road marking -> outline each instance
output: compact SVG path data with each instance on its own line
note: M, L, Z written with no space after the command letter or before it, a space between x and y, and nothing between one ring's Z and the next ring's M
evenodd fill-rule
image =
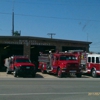
M88 92L72 92L70 93L19 93L7 94L9 93L5 94L0 94L2 96L8 96L9 94L9 96L22 95L88 95Z

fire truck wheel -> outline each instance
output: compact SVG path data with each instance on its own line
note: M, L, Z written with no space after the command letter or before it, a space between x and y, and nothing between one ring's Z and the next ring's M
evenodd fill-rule
M94 69L93 68L91 73L92 77L95 77L93 78L97 77L96 70Z
M58 74L57 74L59 78L63 78L61 77L63 76L60 68L58 70Z
M17 70L15 68L14 73L14 77L17 77Z

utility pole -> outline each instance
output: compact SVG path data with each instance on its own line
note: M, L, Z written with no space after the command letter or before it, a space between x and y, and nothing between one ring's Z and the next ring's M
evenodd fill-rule
M13 0L13 4L12 13L12 36L14 36L14 0Z
M51 35L51 40L52 38L52 36L57 34L53 33L49 33L46 35Z
M14 36L14 12L12 12L12 36Z

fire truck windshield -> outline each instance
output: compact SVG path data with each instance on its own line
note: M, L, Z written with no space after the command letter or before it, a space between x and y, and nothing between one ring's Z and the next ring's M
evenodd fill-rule
M60 60L77 60L77 57L73 56L60 56Z
M16 59L17 64L18 63L22 63L20 62L24 63L27 62L25 63L29 62L30 64L30 60L28 59L21 59L23 58L19 59L20 58Z

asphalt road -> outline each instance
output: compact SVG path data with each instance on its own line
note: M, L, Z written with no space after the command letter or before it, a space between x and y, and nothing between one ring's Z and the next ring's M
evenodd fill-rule
M95 78L95 79L89 76L87 76L83 75L82 78L76 78L75 76L66 78L59 78L56 76L55 75L43 74L41 72L37 72L36 75L36 77L34 78L27 77L25 78L20 77L16 78L13 76L13 72L12 74L6 74L6 72L0 72L0 100L33 100L33 99L38 100L86 100L92 100L96 99L98 100L98 97L100 100L99 83L100 83L99 78Z
M63 79L57 78L0 78L0 100L100 100L100 78L61 78Z

